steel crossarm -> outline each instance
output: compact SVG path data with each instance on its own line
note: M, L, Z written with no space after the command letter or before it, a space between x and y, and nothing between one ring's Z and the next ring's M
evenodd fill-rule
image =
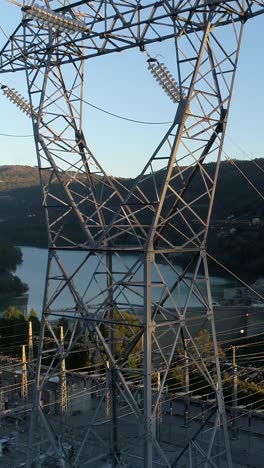
M55 0L47 2L52 11L62 14L66 13L73 18L82 18L87 26L87 32L79 33L63 36L50 48L59 51L56 61L57 65L81 60L78 55L69 59L67 50L73 42L81 45L84 59L96 57L133 48L143 51L147 45L168 40L185 35L189 35L201 31L204 26L204 15L214 8L216 12L212 27L224 26L236 22L245 22L249 19L264 13L264 1L252 1L242 2L234 1L202 0L176 1L170 0L154 2L133 1L129 2L122 0L117 3L111 0L107 2L102 0L95 4L89 1L61 2ZM45 67L46 44L42 37L48 33L36 28L38 21L25 17L10 37L0 52L0 73L16 71L25 69L25 60L30 59L30 67ZM34 23L31 36L28 31L26 44L24 41L23 28L26 23L30 29L30 23ZM35 2L27 2L32 6Z

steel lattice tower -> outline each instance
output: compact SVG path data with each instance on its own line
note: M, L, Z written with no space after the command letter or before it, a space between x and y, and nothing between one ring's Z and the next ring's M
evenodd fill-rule
M62 466L104 466L105 458L114 466L175 467L186 466L232 466L227 422L225 410L206 251L206 243L243 29L245 21L264 12L263 1L135 1L128 1L45 0L42 11L33 1L24 2L22 21L1 51L1 73L25 71L28 93L27 102L6 86L2 90L32 118L48 233L49 251L36 378L34 407L31 420L28 468L32 463L38 438L37 423L42 426L45 436L40 447L44 454L50 452ZM175 66L173 77L162 75L159 79L170 96L174 93L175 115L174 121L130 189L118 179L108 176L87 145L82 122L84 63L90 58L137 48L143 53L148 44L169 40L175 49ZM71 437L74 448L74 457L69 457L63 442L70 440L65 430L57 427L43 409L41 402L42 394L49 379L60 372L60 365L86 331L104 363L110 387L109 423L102 418L101 402L78 440ZM172 451L156 435L156 418L160 413L161 398L176 351L180 347L215 394L216 402L205 421L189 432L189 438L183 446ZM212 338L214 365L208 363L196 343L193 322L208 330ZM121 355L116 356L115 333L119 324L128 328L133 338L126 342ZM72 325L65 333L64 346L55 331L53 319L66 316L72 318ZM119 393L129 406L133 438L129 439L117 399ZM143 406L139 401L129 381L133 371L141 383ZM128 373L128 362L135 348L141 365ZM47 330L54 340L56 350L44 350L44 337ZM179 254L190 260L182 272L174 261ZM194 318L190 311L190 302L195 299L199 304L199 316ZM203 164L209 156L216 161L213 171ZM153 391L152 384L153 373L158 375L158 387ZM139 320L129 321L124 312L136 314ZM62 309L61 300L67 294L68 308ZM201 437L205 423L210 427L205 438ZM109 430L109 437L105 438L102 429ZM44 366L48 355L50 364ZM72 252L77 253L72 263ZM170 279L164 273L165 266Z

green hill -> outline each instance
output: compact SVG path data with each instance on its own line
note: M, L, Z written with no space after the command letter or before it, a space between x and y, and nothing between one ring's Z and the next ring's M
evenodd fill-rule
M257 159L253 161L235 161L241 172L234 165L226 161L221 163L213 213L208 242L210 250L218 259L222 261L235 272L243 272L243 276L257 277L263 275L264 267L264 253L262 254L262 241L264 225L264 206L262 198L245 179L241 173L242 171L259 192L263 193L263 181L264 159ZM28 166L0 166L0 208L1 238L8 240L18 245L47 246L47 239L44 212L41 200L42 196L37 168ZM201 185L201 176L197 176L192 183L188 197L192 197L199 193ZM144 188L145 193L151 194L152 186L147 178ZM128 188L132 187L133 179L122 179L122 184ZM209 174L213 174L215 169L214 163L207 163L206 168ZM163 177L163 170L156 173L157 185L161 184ZM56 187L57 193L61 195L59 186ZM44 179L49 175L44 173ZM204 209L201 205L201 214ZM100 182L97 189L100 190ZM177 189L176 182L174 188Z
M11 190L26 187L31 187L38 184L39 180L38 173L38 168L29 166L15 165L9 166L11 165L0 166L0 193L11 191Z

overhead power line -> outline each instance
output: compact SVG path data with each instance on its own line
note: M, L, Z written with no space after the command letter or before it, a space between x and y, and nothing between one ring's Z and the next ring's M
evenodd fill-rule
M145 121L129 118L129 117L114 113L100 107L84 99L80 99L82 102L95 109L106 114L116 118L134 123L146 125L167 125L172 123L172 121L165 121L157 122L149 121ZM74 97L78 97L77 96L72 93Z
M0 136L4 137L19 138L30 138L28 137L32 138L33 136L33 134L20 135L18 134L10 134L0 133Z

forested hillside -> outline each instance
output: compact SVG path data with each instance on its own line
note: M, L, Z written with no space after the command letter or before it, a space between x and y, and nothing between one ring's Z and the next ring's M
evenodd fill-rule
M235 271L247 276L252 277L264 276L264 253L262 253L264 221L264 205L263 200L241 173L251 182L262 195L263 191L264 159L257 159L253 161L235 161L235 165L227 161L221 163L220 171L209 237L209 246L211 253ZM41 200L41 189L39 185L38 168L26 166L1 166L0 171L0 205L1 239L6 239L18 245L47 246L47 241L44 213ZM199 175L192 181L187 197L193 197L198 194L201 186L201 179ZM157 175L157 186L161 185L165 173L161 170ZM129 189L133 183L133 179L122 179L122 184ZM214 173L214 163L207 163L206 169L210 175ZM144 188L145 193L150 194L151 188L147 179ZM59 185L55 190L61 195ZM43 178L47 179L48 175L44 171ZM100 191L100 182L96 188ZM201 204L201 215L204 208ZM74 224L69 228L74 230ZM178 184L175 182L175 190Z

